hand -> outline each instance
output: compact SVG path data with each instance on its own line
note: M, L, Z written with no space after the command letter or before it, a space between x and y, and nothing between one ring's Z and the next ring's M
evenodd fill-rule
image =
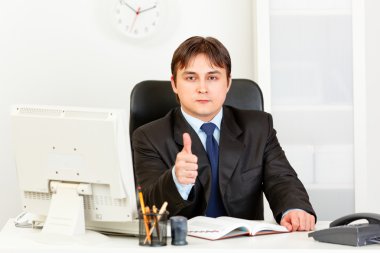
M139 12L137 11L127 3L125 1L121 0L121 4L122 2L124 4L136 14Z
M315 224L315 217L312 215L302 210L291 210L283 217L280 223L280 225L285 226L288 230L289 231L307 231L314 230Z
M197 160L198 160L197 156L193 155L191 151L191 139L189 134L184 132L183 137L183 146L184 144L182 151L178 153L176 158L175 165L175 174L179 183L184 184L194 184L197 176L198 174L197 170L198 168Z
M130 27L129 33L130 31L131 33L133 29L137 19L138 15L139 15L140 7L138 7L136 14Z
M149 7L141 10L139 13L142 13L149 10L153 9L157 7L156 5Z

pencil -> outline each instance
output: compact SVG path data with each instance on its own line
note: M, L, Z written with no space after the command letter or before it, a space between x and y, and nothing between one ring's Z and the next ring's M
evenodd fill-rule
M144 224L147 236L144 242L145 245L147 239L149 243L151 242L151 238L149 233L149 229L148 222L145 212L145 206L142 191L141 193L141 188L142 187L138 186L138 191L140 203L142 213L144 222Z
M149 229L151 230L155 228L156 228L157 236L159 239L160 237L160 233L159 228L158 217L157 213L158 215L158 210L156 206L154 204L153 208L154 220L153 226ZM151 234L150 230L149 233ZM161 239L158 240L161 241Z
M149 232L149 236L153 233L155 226L159 226L158 225L159 220L160 222L161 216L166 210L168 203L165 201L161 207L158 213L157 220L155 220L155 221ZM147 238L148 240L148 234L144 242L145 245Z

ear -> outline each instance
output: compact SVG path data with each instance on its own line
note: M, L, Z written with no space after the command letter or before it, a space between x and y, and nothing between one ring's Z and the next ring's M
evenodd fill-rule
M170 81L171 79L171 85L174 93L177 94L177 89L174 78L172 75Z
M227 93L229 91L232 84L232 79L230 76L227 80Z

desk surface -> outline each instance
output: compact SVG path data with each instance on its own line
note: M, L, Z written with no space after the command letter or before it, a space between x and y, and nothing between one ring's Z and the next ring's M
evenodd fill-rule
M105 252L109 253L118 252L163 252L167 253L174 252L195 252L199 253L204 252L256 252L299 252L333 252L372 251L380 252L380 245L372 245L361 247L355 247L323 243L317 242L307 236L309 232L298 232L249 237L239 237L215 241L211 241L189 237L187 238L188 246L174 246L170 245L170 238L168 238L168 245L163 247L144 247L138 245L138 238L131 237L109 236L105 236L93 233L100 238L96 243L86 243L85 241L63 240L57 240L49 238L43 238L51 242L41 242L42 238L39 230L24 228L16 228L10 219L0 233L0 252L6 251L19 252ZM322 222L317 223L317 229L328 227L328 222Z

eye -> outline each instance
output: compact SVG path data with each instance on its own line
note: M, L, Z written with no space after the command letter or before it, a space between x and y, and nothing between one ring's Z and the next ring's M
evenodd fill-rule
M184 78L189 81L195 81L196 79L196 77L191 75L187 76Z
M213 81L218 79L217 76L209 76L209 78L208 79Z

